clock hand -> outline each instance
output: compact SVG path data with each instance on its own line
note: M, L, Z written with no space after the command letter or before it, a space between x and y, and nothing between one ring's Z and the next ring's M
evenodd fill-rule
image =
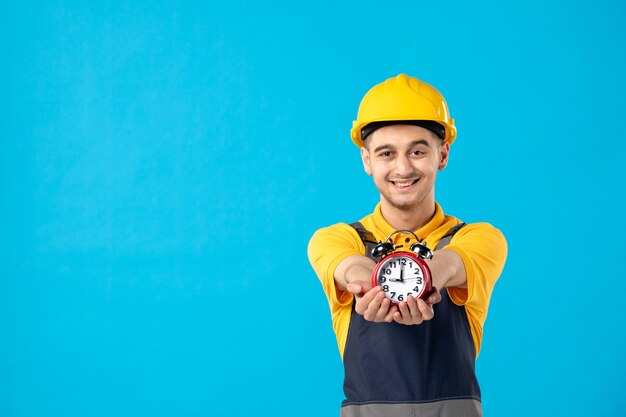
M400 274L399 278L389 278L389 281L394 282L404 282L403 275L403 271L404 269L401 265Z

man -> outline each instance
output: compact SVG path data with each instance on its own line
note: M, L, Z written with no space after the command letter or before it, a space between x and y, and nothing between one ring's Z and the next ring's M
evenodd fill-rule
M500 231L486 223L465 224L456 218L445 214L435 200L435 182L438 171L446 167L456 131L444 99L435 88L415 78L401 74L374 87L363 98L351 132L352 140L360 149L364 170L372 177L380 195L380 201L372 214L351 225L340 223L316 231L309 244L309 259L321 282L329 302L333 325L345 369L344 392L346 397L341 408L341 416L481 416L480 392L474 369L475 358L478 354L492 289L504 266L507 251L506 242ZM423 300L410 297L398 304L392 303L379 286L371 287L372 275L376 263L371 252L373 243L383 241L396 230L410 230L435 253L427 262L436 289ZM390 238L397 249L406 250L416 241L412 234L400 232Z

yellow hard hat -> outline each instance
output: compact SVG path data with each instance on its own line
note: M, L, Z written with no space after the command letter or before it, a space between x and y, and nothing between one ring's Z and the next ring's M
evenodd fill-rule
M448 107L442 95L432 86L416 78L401 74L377 85L368 91L361 101L356 119L351 130L351 137L354 143L359 147L363 146L362 129L371 123L376 122L410 121L414 122L425 121L433 121L442 125L445 131L443 137L449 144L453 143L456 137L456 128L454 124L454 119L450 118Z

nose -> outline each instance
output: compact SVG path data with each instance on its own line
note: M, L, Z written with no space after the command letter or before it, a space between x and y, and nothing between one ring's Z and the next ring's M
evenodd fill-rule
M396 159L395 170L396 175L402 177L406 177L410 176L413 172L413 168L409 159L408 156L400 154Z

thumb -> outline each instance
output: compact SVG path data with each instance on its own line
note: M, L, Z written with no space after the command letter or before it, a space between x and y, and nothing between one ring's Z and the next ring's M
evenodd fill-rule
M363 287L360 282L352 282L347 285L347 291L356 295L360 295L363 291Z
M426 298L427 302L431 304L435 304L439 303L442 299L442 297L440 291L435 287L433 287L430 293Z

